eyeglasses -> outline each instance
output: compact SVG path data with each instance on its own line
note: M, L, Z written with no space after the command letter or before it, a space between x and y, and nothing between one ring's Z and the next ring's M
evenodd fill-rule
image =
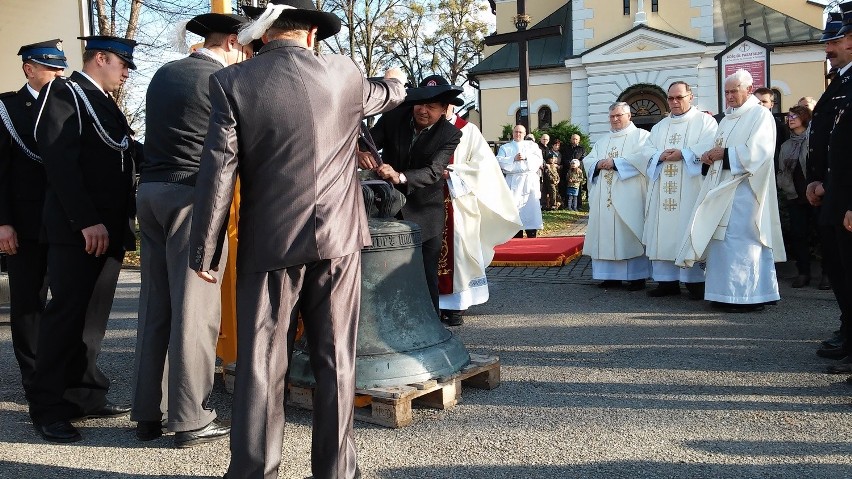
M668 101L673 101L677 100L678 101L682 101L690 96L689 95L688 93L687 95L673 96L669 96L667 97Z
M609 115L609 119L614 119L619 118L625 115L625 113L621 113L619 114Z
M798 114L790 113L788 115L788 120L797 119L799 118Z

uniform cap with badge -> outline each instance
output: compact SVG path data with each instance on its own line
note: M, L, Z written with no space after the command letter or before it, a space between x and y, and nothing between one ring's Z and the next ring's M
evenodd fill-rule
M37 63L53 68L59 68L63 69L68 68L67 62L60 39L54 39L22 46L16 54L21 56L23 62L31 61Z

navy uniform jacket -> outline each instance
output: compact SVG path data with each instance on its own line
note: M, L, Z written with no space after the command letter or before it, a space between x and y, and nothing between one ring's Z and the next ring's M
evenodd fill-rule
M462 136L461 131L448 121L442 118L427 131L422 133L413 145L411 143L414 133L411 123L413 111L413 106L403 106L383 115L377 122L370 132L378 149L382 149L382 160L407 177L407 183L394 186L406 195L406 202L401 212L402 219L416 223L421 227L422 237L424 241L442 234L445 222L444 191L445 181L442 176Z
M135 211L133 145L122 154L108 146L98 135L92 118L79 98L75 99L66 79L56 79L42 89L38 100L43 106L36 128L36 139L43 159L48 181L43 220L48 243L85 246L84 239L80 231L87 227L102 223L107 228L110 239L108 254L135 249L135 239L131 224ZM118 141L132 132L124 115L115 102L84 76L75 71L68 79L77 83L83 90L104 129L113 140Z
M836 96L838 105L833 119L833 128L830 135L828 144L826 176L824 184L826 192L821 210L821 223L834 226L841 226L846 212L852 210L852 165L849 155L852 150L852 77L852 67L839 79L842 85Z
M45 172L42 163L29 157L13 138L6 126L0 122L0 225L12 225L20 239L38 240L41 233L41 221L44 202L46 182ZM8 112L15 131L28 150L37 155L38 149L33 134L33 127L37 112L37 102L25 85L21 90L0 95L0 99Z

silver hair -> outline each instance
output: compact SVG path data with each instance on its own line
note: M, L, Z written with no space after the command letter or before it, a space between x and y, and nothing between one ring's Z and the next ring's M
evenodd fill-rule
M625 109L627 113L630 113L630 108L628 103L624 102L615 102L609 107L609 111L611 112L616 109L621 108Z
M731 81L738 83L739 87L746 89L749 87L753 86L753 78L751 74L747 71L743 69L739 69L724 79L726 84Z

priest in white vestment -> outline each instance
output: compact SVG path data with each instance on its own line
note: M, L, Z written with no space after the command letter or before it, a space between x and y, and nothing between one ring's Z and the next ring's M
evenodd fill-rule
M523 227L516 237L522 237L525 231L528 238L536 236L537 230L543 228L543 222L540 201L541 195L539 170L544 166L541 151L535 142L523 139L527 129L522 125L516 125L513 130L513 140L501 146L498 151L497 158L515 203L519 211Z
M617 287L623 279L629 281L628 290L638 290L644 288L646 279L650 276L650 263L645 253L642 241L644 228L644 212L647 184L646 176L650 159L653 154L648 132L638 128L632 123L629 105L623 102L612 104L609 110L610 131L597 141L590 152L583 160L589 183L589 217L583 253L592 257L592 278L604 280L599 287Z
M652 265L652 277L659 285L648 293L652 298L680 294L680 282L684 283L692 299L704 299L704 272L697 263L688 269L676 266L674 262L684 237L703 179L700 158L704 151L695 148L700 143L712 142L716 135L717 123L714 118L692 106L693 94L687 82L675 81L668 88L668 98L671 114L652 127L650 139L655 151L647 171L649 187L643 242Z
M739 69L725 80L726 115L719 125L715 141L698 148L711 147L700 158L707 170L690 222L689 231L680 249L676 263L687 267L706 259L706 284L705 299L714 302L714 306L729 312L761 311L766 303L773 303L780 298L774 263L786 260L779 219L774 169L775 129L772 114L752 95L753 83L751 74Z
M486 302L489 298L489 290L485 270L493 258L495 246L504 243L510 239L523 227L517 207L492 150L478 128L455 114L451 105L448 111L449 120L462 131L462 138L447 169L447 186L445 191L446 225L444 232L444 244L439 262L439 302L443 320L447 325L455 326L463 323L463 314L470 306Z

